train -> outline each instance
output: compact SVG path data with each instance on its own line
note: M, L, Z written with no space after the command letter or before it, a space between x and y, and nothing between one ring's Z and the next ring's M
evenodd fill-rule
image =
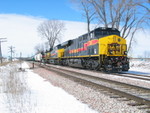
M73 67L82 68L93 70L98 70L108 72L115 72L128 71L129 69L129 59L127 55L127 46L126 39L122 38L120 35L120 31L114 28L109 28L99 27L89 32L71 40L66 41L60 44L59 44L53 48L50 48L50 50L36 54L34 57L35 61L37 61L58 65L69 66Z

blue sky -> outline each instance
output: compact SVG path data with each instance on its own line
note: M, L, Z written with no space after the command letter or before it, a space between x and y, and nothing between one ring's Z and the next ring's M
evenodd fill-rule
M73 6L70 1L71 0L1 0L0 3L0 13L3 14L16 14L27 15L41 17L49 19L69 20L72 21L82 21L83 18L82 17L80 12L74 8L71 6Z
M3 54L5 57L9 55L8 51L8 47L11 46L15 47L15 54L19 54L19 52L22 52L23 56L29 56L34 54L34 48L37 44L41 44L43 40L39 40L42 38L38 35L37 31L37 27L46 19L55 19L67 21L65 23L65 29L67 29L64 35L63 39L71 38L72 37L76 38L75 37L84 33L85 33L86 29L87 28L83 28L85 24L80 23L80 22L84 22L84 19L80 11L73 7L73 4L69 1L71 0L0 0L0 37L6 37L8 42L2 43L2 50ZM81 29L76 29L79 28L79 25Z
M62 42L71 39L75 38L87 32L87 30L85 20L80 10L76 9L74 5L69 1L71 0L0 0L0 37L6 37L8 42L2 43L2 51L4 56L7 56L11 53L8 53L8 47L12 46L15 47L15 54L20 54L21 51L24 57L25 56L30 56L34 54L34 48L37 44L41 44L43 40L42 41L37 32L37 27L44 21L48 19L53 19L64 20L65 26L65 32L63 33ZM150 30L148 29L147 28L146 33L140 32L137 33L136 37L139 37L137 41L136 47L137 48L133 50L137 53L133 52L133 56L137 56L140 55L141 57L144 51L149 51L149 44L150 40L148 35ZM145 42L141 43L139 43L143 41Z

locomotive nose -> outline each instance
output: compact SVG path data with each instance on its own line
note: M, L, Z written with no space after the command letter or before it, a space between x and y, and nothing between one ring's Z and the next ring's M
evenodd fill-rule
M111 56L113 55L118 56L118 55L121 56L123 55L124 56L128 55L127 54L126 50L127 52L127 48L126 43L125 39L124 39L119 36L115 35L111 35L109 38L108 47L108 55Z
M114 44L115 43L118 43L122 41L121 38L115 35L112 35L113 39Z

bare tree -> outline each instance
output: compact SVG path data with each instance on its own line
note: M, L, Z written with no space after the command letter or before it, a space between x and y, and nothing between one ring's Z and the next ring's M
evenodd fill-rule
M147 12L149 12L150 14L150 0L145 1L147 2L143 2L146 4L137 4L147 10Z
M38 44L33 48L35 49L35 53L42 53L40 52L44 51L44 45L40 44Z
M130 50L132 45L134 36L139 29L143 27L141 27L142 24L145 20L145 15L140 12L139 8L139 4L143 5L142 4L144 3L143 0L108 0L90 0L91 5L93 6L96 12L97 17L102 26L103 25L105 27L117 28L121 33L121 37L125 38L126 39L128 37L130 41L128 50Z
M150 24L150 0L146 0L142 3L144 4L136 4L140 6L140 10L141 8L144 9L143 12L144 15L145 13L146 18L144 22L149 26Z
M49 20L45 21L41 24L39 25L38 30L37 28L39 35L40 33L41 38L46 39L48 43L49 47L49 48L53 48L53 47L57 40L59 43L60 43L62 32L64 28L64 23L58 20Z
M72 3L78 4L79 9L83 10L82 11L82 14L85 19L86 19L87 25L87 31L89 35L90 31L90 25L94 18L95 13L96 13L91 5L90 0L71 0Z
M137 4L136 6L137 2L134 0L117 0L119 1L113 0L90 0L91 2L91 3L95 9L97 16L102 26L103 25L105 26L103 27L108 27L115 28L119 29L121 31L121 35L123 38L127 38L130 33L132 28L140 21L141 17L138 17ZM140 2L139 3L140 5Z
M150 5L150 0L111 0L71 0L74 1L78 1L79 4L80 2L80 6L82 6L85 17L86 17L88 26L91 22L91 18L92 20L93 18L93 14L95 18L94 19L97 19L98 23L100 23L100 26L115 28L117 28L121 33L121 37L126 38L124 39L129 38L129 46L128 50L130 50L135 39L135 35L138 30L142 28L142 24L147 20L146 15L148 15L142 12L144 10L138 10L142 7L141 6L145 7L145 3L147 4L149 3ZM146 4L146 8L150 15L149 9L150 9ZM92 18L90 17L92 14ZM149 19L149 14L148 17ZM88 21L89 19L90 21ZM93 10L90 10L91 9ZM89 30L88 31L89 33Z
M108 27L108 20L106 16L107 16L106 13L106 0L90 0L90 2L93 6L96 12L97 16L98 19L100 23L101 23L106 27Z
M150 19L150 0L148 0L147 3L148 4L147 7L148 7L147 10L149 16L148 17L149 21Z

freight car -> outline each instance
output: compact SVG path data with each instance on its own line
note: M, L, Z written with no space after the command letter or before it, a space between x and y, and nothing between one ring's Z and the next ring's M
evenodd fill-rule
M117 29L111 28L104 28L100 27L98 28L93 30L89 33L87 33L74 39L70 40L67 41L54 47L54 48L49 51L45 53L43 58L45 62L55 64L70 66L74 67L85 68L93 70L98 70L110 72L115 71L116 72L124 71L128 71L129 69L129 61L127 55L127 46L126 41L124 38L120 37L120 33Z

